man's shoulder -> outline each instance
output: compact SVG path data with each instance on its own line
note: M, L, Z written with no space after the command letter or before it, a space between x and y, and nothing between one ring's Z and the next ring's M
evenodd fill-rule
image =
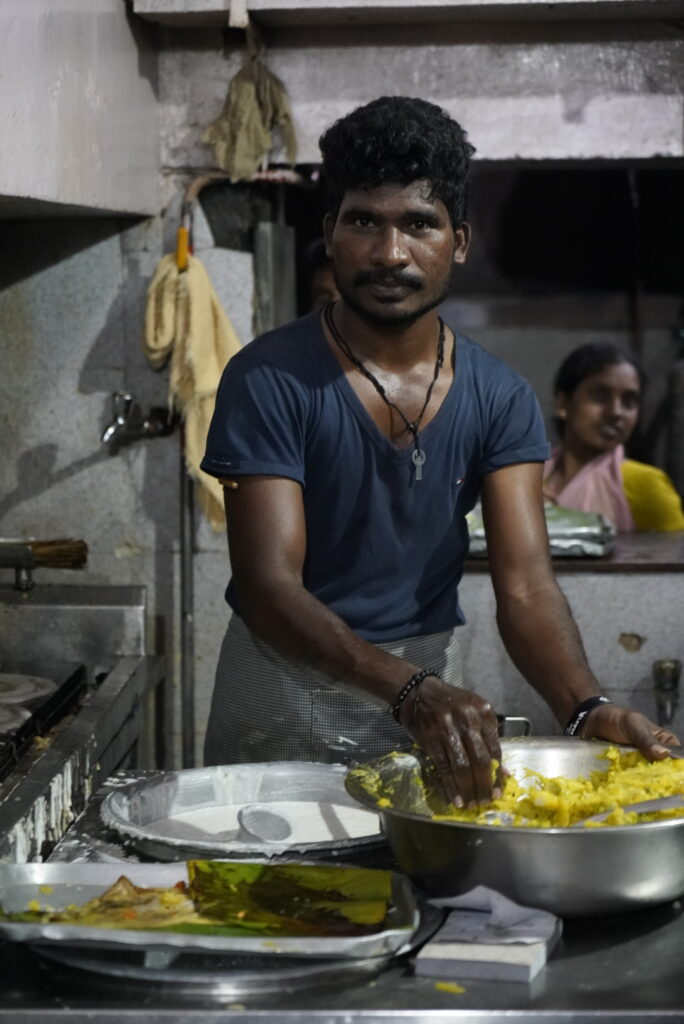
M292 372L310 363L313 354L320 349L322 336L318 317L314 314L307 315L263 333L243 347L237 355L233 357L233 361L245 366L255 363L267 363L286 372Z
M457 348L457 373L460 358L462 369L467 369L476 384L501 386L502 384L513 387L529 384L525 378L499 357L490 352L477 342L457 329L452 328L456 338Z

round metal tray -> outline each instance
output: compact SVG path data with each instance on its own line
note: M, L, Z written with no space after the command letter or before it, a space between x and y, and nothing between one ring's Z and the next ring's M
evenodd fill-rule
M157 860L172 861L202 857L232 859L251 859L265 857L280 859L351 859L356 863L364 863L388 852L378 816L369 812L369 835L312 842L248 843L202 834L196 837L177 837L160 833L155 823L194 811L229 805L266 804L296 801L348 807L358 812L362 807L345 789L346 766L298 762L268 762L264 763L217 766L163 773L151 779L142 780L109 793L101 805L101 816L105 824L130 841L136 849Z

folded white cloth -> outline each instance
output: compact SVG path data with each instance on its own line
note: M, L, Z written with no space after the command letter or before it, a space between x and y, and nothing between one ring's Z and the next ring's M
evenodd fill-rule
M495 890L482 886L477 886L468 892L454 897L429 900L432 905L452 911L431 941L448 942L497 943L532 943L552 939L559 927L559 918L547 911L519 905Z

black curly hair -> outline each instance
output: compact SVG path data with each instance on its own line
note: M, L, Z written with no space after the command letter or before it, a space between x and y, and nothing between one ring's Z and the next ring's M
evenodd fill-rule
M560 366L555 377L553 387L554 394L562 393L570 397L581 382L587 377L602 370L608 366L625 363L631 365L637 373L642 389L645 384L645 373L636 357L619 345L609 342L589 342L575 349L568 355Z
M329 212L336 218L345 193L352 189L377 187L386 183L410 184L419 180L429 181L431 188L430 199L441 199L447 208L453 228L459 227L467 218L470 159L475 151L462 127L440 107L423 99L399 96L384 96L356 109L336 122L321 136L319 143L323 159L322 168Z

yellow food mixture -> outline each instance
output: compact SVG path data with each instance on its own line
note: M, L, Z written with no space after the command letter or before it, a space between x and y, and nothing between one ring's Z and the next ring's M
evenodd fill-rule
M442 813L432 812L432 820L459 821L491 826L504 825L519 827L567 827L590 816L610 811L609 816L600 822L585 823L585 828L594 828L684 817L684 807L645 814L623 811L623 806L645 800L684 793L684 759L669 758L652 763L635 751L622 752L616 747L609 747L603 757L608 763L607 770L594 770L586 777L546 777L530 769L526 770L524 779L518 781L511 775L505 779L502 796L484 807L469 809L450 806ZM378 785L381 777L370 772L362 780L363 789L374 795L378 807L394 806L392 787ZM426 801L434 806L421 778L413 780L425 793ZM498 820L492 812L499 812L507 817ZM361 776L366 770L361 768L355 770Z

